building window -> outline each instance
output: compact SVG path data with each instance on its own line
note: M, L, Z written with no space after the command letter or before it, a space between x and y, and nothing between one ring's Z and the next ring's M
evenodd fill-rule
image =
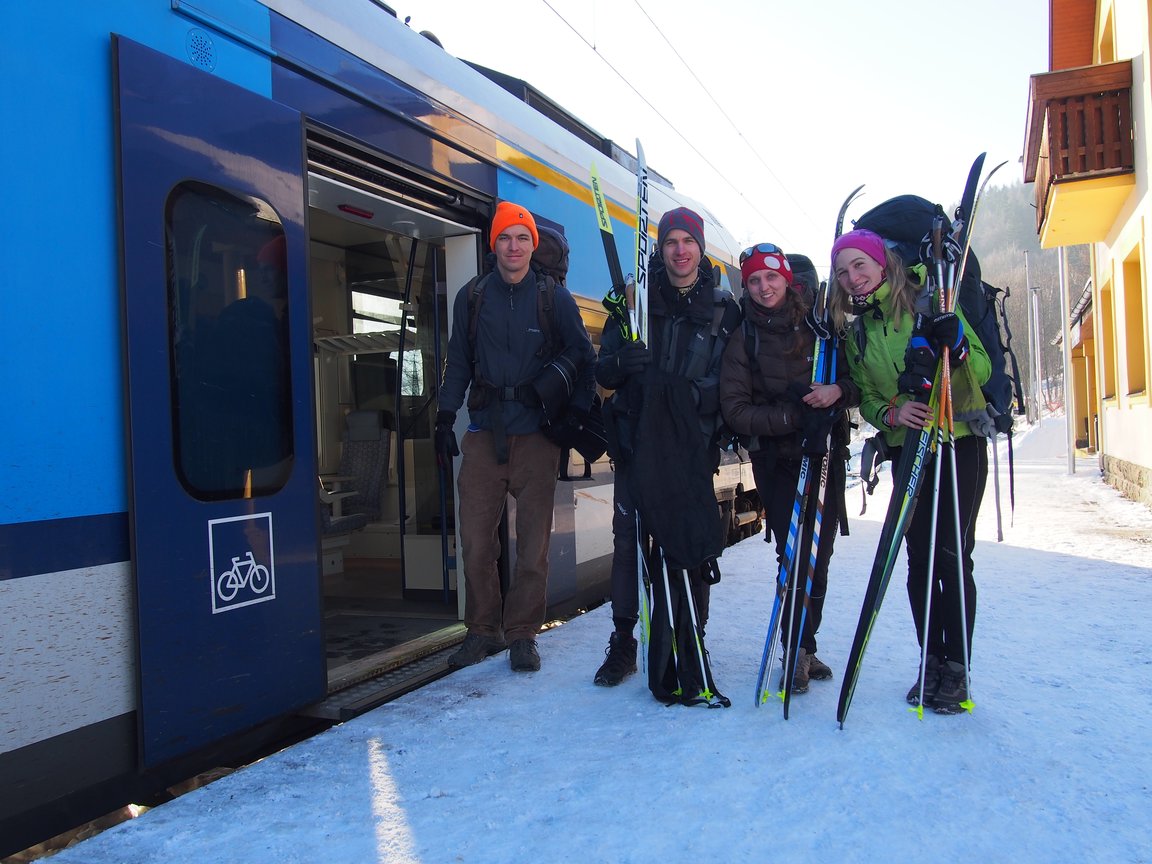
M202 501L269 495L281 489L290 474L294 450L292 425L286 241L281 222L267 203L202 183L186 182L172 189L165 206L174 455L178 475L187 492Z
M1148 336L1146 330L1144 292L1141 275L1141 261L1138 247L1123 265L1123 298L1125 342L1125 355L1127 379L1127 393L1131 395L1142 394L1146 391L1147 377Z
M1102 367L1102 399L1113 399L1116 395L1116 376L1118 361L1115 333L1115 318L1112 285L1110 280L1102 286L1099 294L1100 302L1101 344L1098 353L1098 361Z

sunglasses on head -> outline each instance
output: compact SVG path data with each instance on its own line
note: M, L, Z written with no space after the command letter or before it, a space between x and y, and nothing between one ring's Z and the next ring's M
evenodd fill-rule
M783 250L775 244L767 243L761 243L745 249L740 253L739 262L742 266L750 257L757 253L766 254L777 254L784 255Z

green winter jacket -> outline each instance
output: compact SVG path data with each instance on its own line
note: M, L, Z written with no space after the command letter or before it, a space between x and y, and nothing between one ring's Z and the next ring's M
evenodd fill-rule
M861 390L860 414L867 422L883 432L888 446L902 446L907 427L889 428L882 420L891 402L898 406L912 398L908 394L898 393L897 381L904 368L904 357L913 326L913 316L905 314L896 327L891 326L890 289L888 282L884 282L873 296L869 309L858 316L845 340L851 377ZM987 352L957 306L956 312L963 322L970 348L968 360L952 373L952 391L955 422L955 434L957 438L974 434L967 424L957 418L983 410L986 403L980 388L990 377L991 365ZM863 339L858 329L862 323Z

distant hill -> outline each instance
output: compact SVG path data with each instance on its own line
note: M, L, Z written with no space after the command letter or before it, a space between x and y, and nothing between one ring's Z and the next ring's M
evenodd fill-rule
M1034 185L1017 184L988 187L977 210L972 248L978 257L984 281L1008 292L1006 307L1016 355L1021 365L1021 374L1025 382L1032 381L1029 320L1025 251L1031 286L1036 288L1041 348L1041 370L1044 377L1059 373L1062 367L1062 348L1050 344L1062 331L1058 268L1059 250L1040 250L1038 241ZM1067 288L1071 305L1076 303L1090 277L1089 246L1077 246L1068 248Z

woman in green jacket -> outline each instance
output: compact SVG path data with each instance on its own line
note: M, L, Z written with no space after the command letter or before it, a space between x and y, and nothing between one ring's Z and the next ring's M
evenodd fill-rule
M835 325L846 328L849 314L857 317L844 342L851 375L861 391L860 414L881 432L896 464L908 430L918 432L931 422L933 410L925 396L931 391L936 360L944 346L949 347L955 417L983 406L980 388L992 371L988 355L958 309L955 313L940 313L938 296L927 297L930 312L917 309L917 300L924 290L922 266L909 270L877 234L860 228L838 237L831 252L835 289L830 303ZM973 571L974 529L986 483L988 460L986 439L972 431L965 422L955 422L955 477L947 459L942 467L934 562L930 575L931 491L921 492L922 501L912 517L906 537L908 557L908 596L922 652L926 641L923 702L940 714L959 713L968 699L967 683L977 599ZM954 500L958 500L962 541L963 605L957 575ZM920 704L920 675L906 700ZM925 477L934 478L936 456L932 455L924 466ZM928 585L932 591L930 621L924 622Z

